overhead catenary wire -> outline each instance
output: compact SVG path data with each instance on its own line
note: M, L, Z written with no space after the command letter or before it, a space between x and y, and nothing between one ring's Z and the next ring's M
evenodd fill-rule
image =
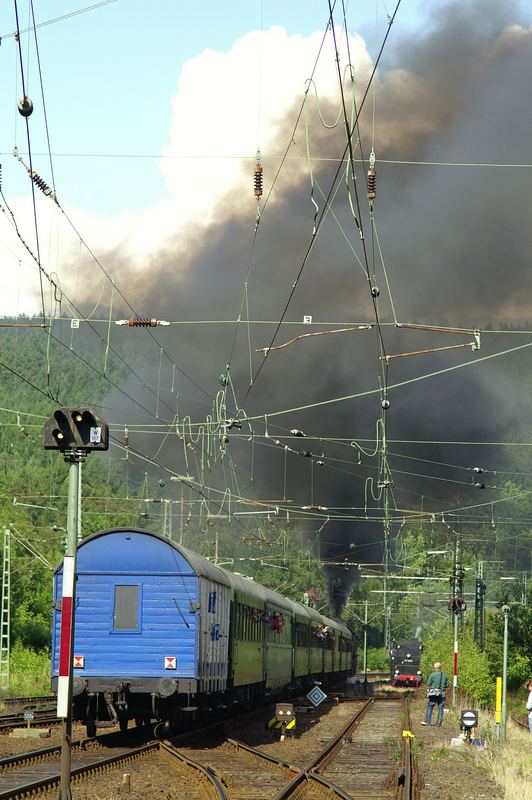
M172 154L165 150L165 154L119 153L75 153L53 152L53 158L89 158L145 159L162 160L166 159L189 160L215 160L254 161L255 157L248 154L242 155L228 155L208 153L200 154L191 153L187 154ZM476 168L521 169L532 169L532 163L476 162L456 162L409 160L401 160L380 158L378 163L402 166L435 166L463 168L467 167ZM269 153L267 157L267 161L308 161L308 157L299 155L277 155ZM338 157L311 156L312 161L328 163L337 163ZM45 156L49 154L35 150L34 155L39 156ZM355 163L365 164L365 160L355 158ZM0 151L0 156L10 155L9 151Z
M469 361L437 370L412 378L389 385L388 389L396 389L461 369L476 365L486 361L526 349L532 346L532 341L506 350L472 359ZM381 393L381 388L374 388L360 392L336 397L320 401L280 410L267 412L267 417L274 417L305 410L321 407ZM260 419L264 417L264 413L260 414L247 416L246 420L252 421Z
M117 0L99 0L101 1L93 4L42 22L36 25L34 20L32 25L24 29L18 29L15 33L11 32L0 36L0 41L11 38L20 39L20 35L30 32L36 29L60 22L73 17L112 3L117 2Z
M51 337L65 348L92 370L109 382L115 389L125 396L140 408L147 413L150 418L153 418L153 413L142 404L126 392L107 376L106 376L86 359L78 353L74 351L65 343L51 333ZM49 387L45 390L37 385L32 381L21 374L4 363L0 361L0 366L13 374L48 399L59 403L58 395L54 396L51 392Z
M87 244L66 212L59 202L54 190L52 197L55 204L66 218L79 240L85 247L104 274L106 279L110 281L114 291L116 289L121 297L137 318L138 314L120 289L99 260ZM42 275L44 274L49 282L64 295L63 289L59 290L58 285L44 269L41 264L39 254L35 255L23 238L18 228L15 217L9 206L5 197L1 191L0 186L0 195L4 200L12 219L15 230L18 237L27 250L30 255L36 262L39 269L39 275L41 282L41 292L43 300L43 324L45 320L44 313L44 295L42 289ZM149 331L150 335L158 345L162 353L165 354L172 365L174 371L177 369L183 376L192 383L209 398L209 393L195 382L193 378L176 365L160 344L155 336ZM90 325L88 318L83 315L76 307L72 300L68 300L69 304L75 309L78 314L78 318L82 319ZM135 372L113 348L111 348L115 353L132 372L136 374ZM19 154L16 147L14 154L17 159L23 163L22 159ZM31 177L34 173L31 167L31 161L28 171ZM32 179L32 192L34 189L34 182ZM107 341L107 350L111 347ZM142 384L142 379L139 379ZM100 335L95 331L98 336Z
M30 4L31 16L38 70L43 112L45 127L48 152L51 177L54 194L56 193L55 179L53 165L52 152L51 147L47 113L44 92L44 88L41 65L37 34L37 28L35 18L33 0L30 0Z
M381 326L424 331L429 331L462 335L472 335L476 332L481 332L483 337L494 335L525 335L532 336L532 330L525 328L512 329L496 328L482 328L481 330L469 327L465 327L438 325L430 325L426 323L416 323L393 321L381 321ZM334 320L313 320L303 323L301 320L283 320L282 326L299 326L303 324L307 327L347 327L353 325L372 325L372 321ZM238 321L238 317L229 319L197 319L189 320L183 319L169 320L167 325L174 326L207 325L233 325ZM89 321L93 324L109 324L109 318L91 318L91 314L81 318L64 315L55 317L55 321L71 323L73 319L81 324ZM249 323L253 325L276 325L278 321L274 319L250 319ZM27 262L26 266L33 266Z
M247 289L252 268L259 227L256 223L254 230L248 261L246 276L244 280L240 310L236 323L229 355L227 362L229 369L231 365L236 343L239 325L241 321L242 312L244 308L244 303L247 302ZM292 131L289 141L281 158L279 166L273 178L268 192L261 209L261 216L263 215L272 194L289 152L294 143L294 139L305 105L307 91L300 106ZM313 67L311 71L311 80L316 70L326 38L326 31L323 35ZM254 379L252 371L250 377L250 383L242 404L246 399L249 392L249 388L253 385ZM251 352L251 343L249 343L249 349Z
M213 436L215 435L208 432L206 432L202 435L207 436ZM173 435L173 429L171 433L170 434L170 430L166 433L167 437L169 435ZM250 322L249 319L249 314L247 314L247 319L248 323ZM165 435L164 433L163 431L163 435ZM286 454L285 452L285 456L286 458ZM175 324L179 324L179 321L178 323Z
M315 243L318 230L326 214L327 204L324 209L320 214L316 224L316 229L312 234L311 238L284 307L271 340L269 347L273 345L283 320L287 312L299 281L309 257ZM376 60L368 82L367 87L357 111L356 120L358 120L381 57L392 25L402 0L398 0ZM333 192L346 155L349 149L349 144L356 126L356 121L352 129L351 129L348 142L339 161L326 201L328 201ZM252 382L248 388L242 402L243 405L247 398L265 364L269 354L267 353L256 371ZM329 7L334 10L335 2ZM301 113L300 112L296 124L297 126Z
M19 33L20 30L17 0L14 0L14 5L17 35L17 42L19 55L20 69L20 75L23 95L22 100L23 104L27 102L26 86L23 61L22 52L22 45ZM34 228L36 244L36 258L38 266L41 267L40 249L35 190L35 186L32 179L31 184L33 215ZM29 115L25 116L26 138L30 170L30 176L33 172L30 131L29 124ZM39 269L40 292L41 298L41 309L43 324L46 324L46 319L42 273L41 269Z
M139 314L129 301L115 281L110 275L96 255L89 246L59 201L54 193L52 199L57 207L61 212L76 235L78 239L84 246L105 277L110 283L127 305L133 314L135 318L141 318ZM174 370L176 370L184 377L199 389L205 396L210 397L210 394L189 375L173 361L164 348L153 334L149 328L147 328L148 333L168 359ZM31 250L21 235L16 223L13 212L8 207L14 224L17 235L28 251L31 257L37 261L40 277L44 274L51 285L59 288L57 283L48 274L41 265L40 260ZM78 318L83 319L90 325L89 319L78 310L73 302L69 298L69 302L78 313ZM14 156L23 163L22 159L17 150L15 150ZM4 200L7 207L7 202L3 193L0 193ZM30 174L33 172L30 162ZM43 310L44 308L44 294L43 296ZM33 191L34 185L32 180L32 189ZM65 294L61 288L61 294Z
M370 271L357 185L355 171L354 152L352 142L352 137L355 130L357 131L357 144L360 149L362 159L364 159L362 148L362 139L360 131L360 115L362 108L356 109L354 78L351 70L351 79L355 117L354 122L348 120L343 83L340 68L340 61L333 15L333 9L329 0L330 20L330 27L336 55L337 74L345 128L346 128L347 144L349 156L346 168L346 185L349 169L351 173L351 179L354 190L357 210L354 219L359 231L364 257L364 269L368 283L377 328L379 336L379 348L381 357L386 356L386 350L380 322L377 299L378 295L374 286L375 278ZM382 365L382 390L383 402L387 402L387 363L386 359ZM375 89L375 71L372 72L364 98L372 81ZM345 8L343 4L345 30L347 35L347 21L345 15ZM370 203L370 214L373 215L373 207ZM349 191L349 200L351 205L351 195ZM349 41L347 37L348 47L349 56ZM400 4L399 0L396 11ZM389 23L390 27L393 19Z
M30 255L36 262L39 268L39 273L45 276L49 282L61 292L61 296L65 296L71 306L78 314L89 326L104 345L107 353L110 349L113 353L138 380L140 385L145 386L158 400L159 394L146 384L140 376L110 344L107 338L107 342L97 330L89 319L85 317L75 304L58 286L56 282L41 265L37 257L31 250L21 235L14 215L9 206L1 188L0 189L0 194L11 216L13 226L18 237L27 250ZM61 340L51 333L51 326L48 333L49 339L53 339L57 342L66 347L77 357L89 363L78 354L73 348L68 346ZM99 374L111 383L136 404L141 405L134 398L115 385L105 373L105 371ZM174 365L177 370L186 377L208 396L207 392L201 388L198 384L178 367ZM173 410L164 400L163 403L173 415ZM56 205L61 208L56 198L54 198ZM48 372L48 384L50 388L50 377ZM50 399L54 399L50 389ZM113 290L116 284L112 280ZM91 364L91 368L98 370ZM106 279L110 279L107 274ZM145 410L145 406L140 406Z

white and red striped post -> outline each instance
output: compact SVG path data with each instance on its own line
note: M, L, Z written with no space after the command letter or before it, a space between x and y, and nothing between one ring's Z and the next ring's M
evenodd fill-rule
M59 661L57 705L57 716L61 718L68 718L70 711L70 687L72 674L71 670L72 660L74 621L74 593L76 556L65 556L63 563L63 576L61 610Z
M456 537L454 551L453 590L454 638L453 661L453 680L452 703L453 708L456 708L457 698L458 670L458 643L459 617L461 621L462 608L457 605L458 598L462 596L461 576L463 575L461 565L461 536L460 532L456 532Z
M56 410L43 426L44 449L57 450L63 454L65 462L70 465L69 473L66 544L64 560L61 611L57 714L63 721L63 730L61 750L60 800L71 800L70 778L72 726L73 660L75 621L75 599L77 543L81 515L81 465L87 454L94 450L106 451L109 445L108 426L94 409L71 406L65 406Z
M63 721L61 756L61 765L60 800L71 800L70 778L72 730L72 699L74 634L75 626L75 591L78 521L81 490L79 478L80 466L85 457L82 452L73 450L65 452L65 460L70 464L68 494L66 551L63 563L63 573L60 636L57 714Z
M453 663L453 683L452 704L454 708L456 705L457 683L458 681L458 614L455 613L454 620L454 640Z

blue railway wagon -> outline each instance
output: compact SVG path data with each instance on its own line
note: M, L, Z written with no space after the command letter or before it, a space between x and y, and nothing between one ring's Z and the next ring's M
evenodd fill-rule
M287 687L299 688L313 679L326 680L334 673L349 673L352 635L344 624L323 617L316 611L289 600L251 580L218 567L205 558L154 533L133 529L118 529L96 533L81 542L78 549L75 614L74 667L74 719L86 721L88 733L93 736L97 725L118 724L124 729L130 719L146 721L153 718L175 723L184 712L249 698L261 693L280 691ZM54 581L54 618L52 644L52 688L56 689L59 663L60 600L62 592L62 565L58 566ZM324 635L329 631L331 658L325 657ZM296 622L307 629L299 647Z
M103 715L123 723L133 715L138 718L159 717L161 700L177 693L185 698L196 693L223 691L227 688L231 585L223 572L206 559L176 546L158 536L141 531L128 529L102 532L83 540L78 549L75 615L74 688L78 717L97 720L103 710L97 705L106 693L117 695L116 703L111 707L105 702ZM59 648L60 614L56 609L52 640L52 687L56 688ZM56 572L54 592L55 609L59 608L62 589L62 565Z

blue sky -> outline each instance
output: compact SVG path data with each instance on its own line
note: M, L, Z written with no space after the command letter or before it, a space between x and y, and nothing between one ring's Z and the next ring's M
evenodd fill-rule
M251 219L255 211L251 185L255 152L259 144L270 179L287 143L288 121L295 117L323 40L329 12L328 0L243 0L228 2L185 3L178 0L116 0L106 3L77 0L33 0L45 102L43 106L33 34L22 33L22 62L27 91L35 106L29 121L34 170L52 185L52 165L57 196L89 247L105 260L115 252L126 258L141 277L149 258L164 251L165 243L209 225L226 197L242 186ZM16 108L22 94L19 49L13 36L16 6L22 31L31 23L31 0L16 0L0 6L0 159L3 170L3 193L14 210L23 237L35 248L31 185L23 167L11 156L15 143L27 162L26 125ZM471 0L465 5L453 0L402 0L374 86L379 124L379 88L390 61L401 76L401 39L416 29L425 34L449 17L454 17L459 31L461 14L481 33L496 11L504 26L515 22L516 1L501 8L489 0ZM361 92L397 4L390 0L344 0L351 51L339 40L340 62L344 70L350 58L361 79L357 87ZM0 256L11 278L0 298L0 314L37 311L40 292L35 265L13 233L6 215L0 218ZM73 263L84 269L78 241L52 202L37 192L41 264L69 290ZM332 35L327 35L315 82L317 93L340 107ZM300 172L309 180L302 129L298 129ZM342 1L336 0L335 26L342 28ZM44 120L46 108L52 156L50 166ZM423 129L425 110L414 124ZM61 21L40 25L63 15L73 15ZM409 43L407 57L415 56Z
M265 31L273 25L282 25L288 33L305 35L323 30L328 16L328 3L322 0L252 0L188 3L177 0L117 0L64 20L37 29L38 41L58 197L74 206L103 213L145 208L167 191L156 160L167 143L172 114L171 104L183 65L208 48L227 52L239 37L262 26ZM26 150L23 120L15 113L16 100L21 95L17 48L10 34L15 28L14 4L3 4L0 17L1 118L0 146L6 196L25 192L28 188L23 173L10 154L15 140L21 150ZM47 158L36 154L47 152L33 37L25 33L22 38L26 77L35 109L31 122L32 147L38 171L49 181L50 171ZM350 31L363 33L373 56L375 37L380 41L386 29L386 14L392 12L396 2L377 0L346 2ZM37 24L96 4L87 0L56 0L52 3L34 0L34 10ZM419 22L419 0L403 0L392 35L396 36ZM20 29L29 27L29 0L18 0ZM203 94L221 91L214 74L209 84L197 89ZM216 152L218 127L224 121L212 119L212 152ZM258 87L261 69L258 56L248 69L256 70ZM262 63L262 71L270 69L268 63ZM193 118L182 122L193 126ZM138 158L123 158L134 153Z

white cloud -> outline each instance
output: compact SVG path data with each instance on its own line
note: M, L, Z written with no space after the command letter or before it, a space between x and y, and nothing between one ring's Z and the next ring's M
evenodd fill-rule
M81 209L67 209L70 217L93 251L100 256L118 247L129 257L131 265L141 270L148 255L157 251L168 237L184 232L191 225L207 225L225 193L241 184L243 192L249 192L251 208L254 202L252 186L255 152L260 143L263 158L280 156L271 150L279 121L304 98L305 83L312 73L323 39L322 31L309 36L289 35L280 26L261 33L252 31L236 41L228 52L206 50L188 61L182 69L172 104L172 118L168 141L158 165L168 187L169 196L140 212L125 211L115 215L100 215ZM42 241L41 256L47 271L57 273L62 284L74 295L80 268L84 270L84 280L91 279L86 257L80 258L75 235L49 199L39 198L39 221ZM33 288L33 298L39 298L38 273L33 269L23 274L14 269L0 303L0 313L14 313L14 309L31 313L38 310L40 302L25 306ZM330 33L321 52L314 78L320 98L338 98L338 80ZM362 38L350 37L350 54L356 67L367 67L370 61ZM0 241L8 239L10 251L21 252L24 262L30 259L3 225L0 229ZM16 208L29 227L32 213L29 200L17 202ZM338 32L342 67L348 63L345 38ZM95 295L100 291L99 275L94 271Z
M282 27L274 27L264 33L252 32L239 39L228 53L207 50L188 62L183 69L178 84L178 90L172 101L173 116L169 134L169 143L162 155L188 155L188 159L164 159L159 163L172 197L178 225L186 225L199 217L203 222L209 219L215 204L229 188L241 183L251 192L255 153L259 143L263 157L280 156L280 152L272 152L270 145L276 133L277 124L304 94L306 82L312 74L323 37L321 31L306 37L298 35L289 36ZM330 98L338 95L338 84L331 36L327 36L314 77L320 96ZM364 45L358 36L350 41L351 56L357 65L370 63ZM242 158L248 158L245 179L242 173ZM344 46L342 63L348 63Z

